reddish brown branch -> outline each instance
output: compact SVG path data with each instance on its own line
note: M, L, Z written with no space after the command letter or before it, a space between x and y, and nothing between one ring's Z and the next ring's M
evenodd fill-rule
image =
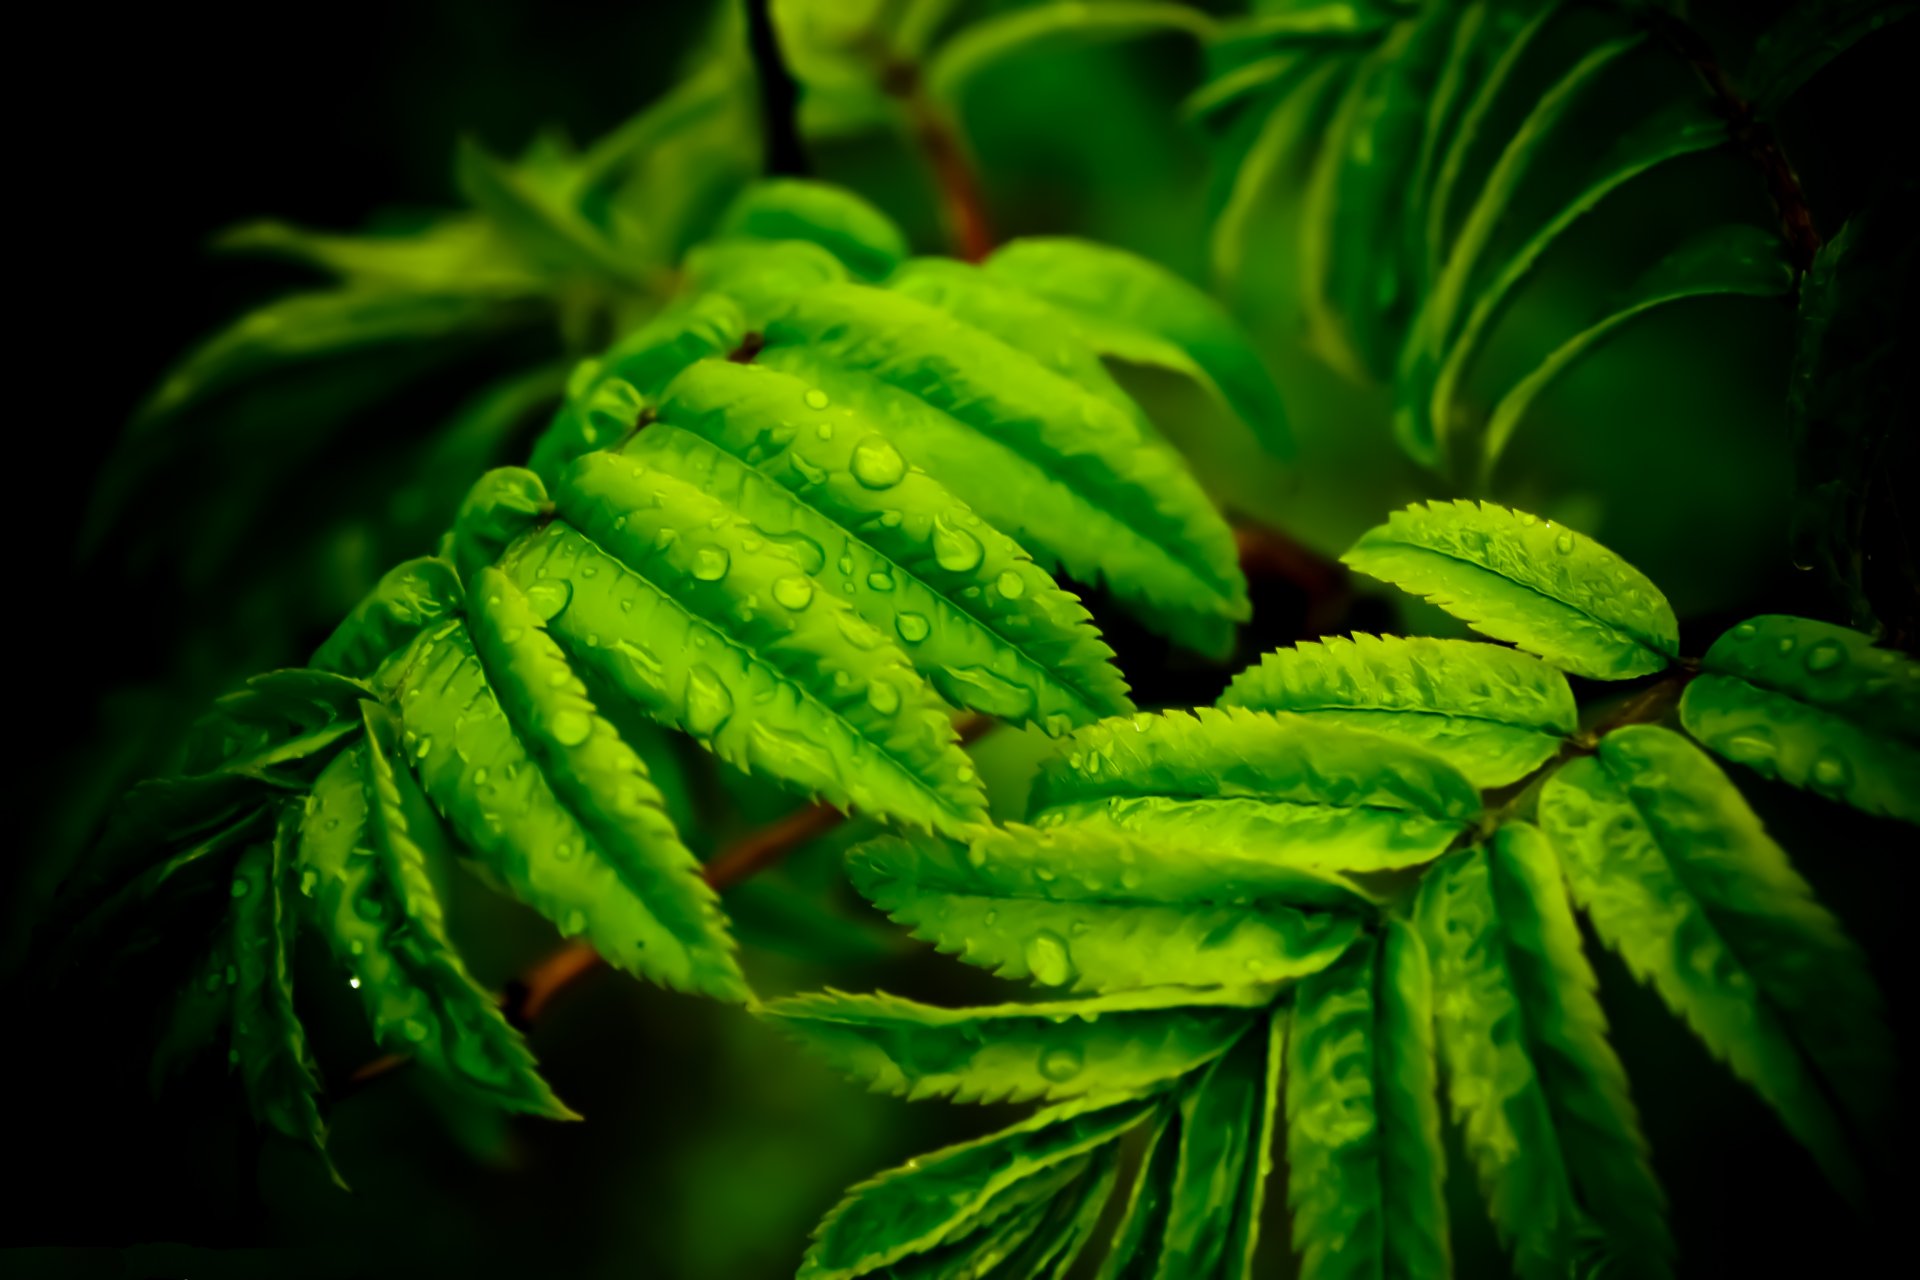
M879 77L881 88L902 106L912 138L932 172L955 256L976 263L991 254L995 243L978 174L950 114L926 93L918 68L909 62L882 54Z

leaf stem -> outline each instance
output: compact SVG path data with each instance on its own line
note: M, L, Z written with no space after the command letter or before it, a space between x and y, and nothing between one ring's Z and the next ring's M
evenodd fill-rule
M950 113L926 91L918 65L883 52L877 58L880 88L901 106L912 138L932 172L955 256L969 262L981 262L996 246L977 171Z

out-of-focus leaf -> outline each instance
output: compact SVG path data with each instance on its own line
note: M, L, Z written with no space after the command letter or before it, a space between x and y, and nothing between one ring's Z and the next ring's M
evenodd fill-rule
M1489 418L1478 450L1483 482L1489 479L1503 450L1533 401L1555 380L1628 321L1652 309L1685 299L1714 296L1784 297L1793 291L1793 272L1782 241L1774 232L1746 225L1719 228L1679 248L1644 275L1604 317L1567 340L1503 395Z
M1183 4L1117 2L1087 3L1080 0L1061 0L1011 11L972 23L944 43L930 60L926 73L928 87L935 96L950 103L958 101L970 80L1001 59L1040 49L1054 43L1122 39L1165 32L1179 32L1204 40L1214 31L1213 19L1199 10Z

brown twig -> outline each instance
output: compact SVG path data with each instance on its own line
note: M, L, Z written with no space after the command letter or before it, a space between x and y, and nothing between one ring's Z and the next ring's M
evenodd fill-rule
M948 112L926 92L917 65L883 52L876 55L880 87L902 107L914 142L928 163L941 198L941 206L956 257L978 263L990 254L995 243L977 171Z
M724 892L772 866L792 852L838 827L848 815L826 804L813 803L751 833L719 853L702 868L702 878L717 892ZM502 1012L509 1023L524 1032L536 1022L555 998L582 978L606 966L605 960L588 944L576 940L559 947L506 984L501 999ZM337 1102L371 1083L412 1063L411 1055L387 1054L371 1060L356 1069L334 1096ZM965 745L984 735L996 722L988 717L970 714L955 721L958 740Z

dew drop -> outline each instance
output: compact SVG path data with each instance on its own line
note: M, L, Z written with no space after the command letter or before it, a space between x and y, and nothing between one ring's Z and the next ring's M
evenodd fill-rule
M1575 540L1572 532L1564 531L1557 536L1554 546L1557 552L1563 555L1571 554L1574 548Z
M996 587L1000 595L1008 599L1017 599L1024 593L1025 584L1022 578L1012 570L1001 572L996 583Z
M686 689L686 718L688 731L699 737L711 737L726 723L734 709L731 695L718 675L712 668L703 663L695 666L689 673Z
M851 454L851 470L856 480L865 488L877 490L893 487L903 479L906 469L904 458L890 441L879 435L871 435L859 443Z
M526 597L534 613L544 621L551 621L566 609L571 599L572 589L568 580L540 580L527 588Z
M905 611L896 618L896 629L903 640L912 643L918 643L926 639L931 629L928 619L922 615Z
M776 602L787 609L796 611L806 609L814 598L814 586L808 577L795 575L781 578L775 582L772 588L772 594Z
M586 740L591 732L591 719L585 713L573 710L564 710L555 715L552 722L551 730L554 740L564 746L577 746Z
M1803 658L1804 665L1811 672L1822 672L1829 671L1841 665L1845 659L1844 649L1838 642L1831 640L1822 640L1809 648Z
M1042 1054L1039 1063L1040 1074L1048 1080L1058 1083L1064 1083L1079 1074L1084 1064L1083 1054L1077 1049L1063 1046L1051 1049Z
M884 715L893 715L901 705L900 693L890 684L881 680L875 680L868 686L868 701L875 710Z
M867 584L873 591L885 593L894 590L895 583L892 577L884 571L874 571L868 575Z
M952 527L942 518L936 518L932 542L936 560L943 569L957 573L972 571L981 563L985 551L979 540L964 530Z
M1852 781L1852 769L1843 756L1829 749L1821 752L1813 762L1810 775L1816 789L1832 793L1843 791Z
M1024 960L1035 982L1049 986L1063 986L1072 976L1072 964L1067 942L1052 930L1041 930L1033 935L1024 948Z
M725 577L730 567L730 557L724 549L713 547L704 547L695 552L691 572L696 579L709 582L718 581Z
M818 388L808 389L803 398L805 403L810 409L820 410L828 407L830 399L826 392Z

